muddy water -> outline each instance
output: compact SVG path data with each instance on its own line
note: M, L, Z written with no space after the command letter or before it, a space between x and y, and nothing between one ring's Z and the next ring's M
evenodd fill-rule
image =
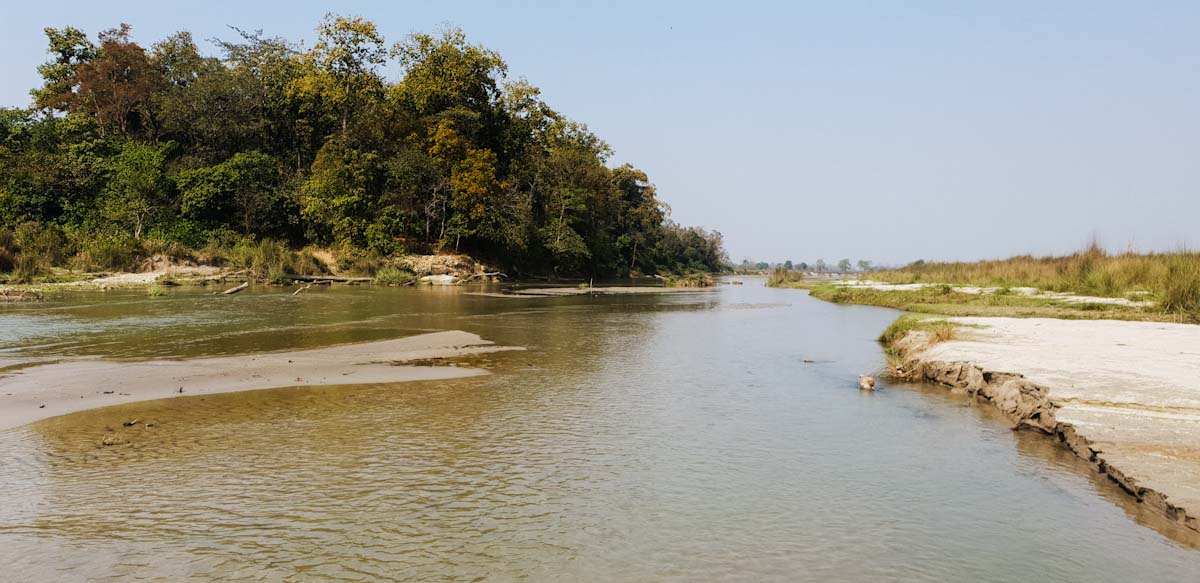
M0 362L40 357L180 358L319 346L456 328L530 350L483 356L466 363L492 370L491 376L437 382L283 389L148 402L71 415L0 433L0 580L29 581L211 578L258 580L346 580L865 581L1195 581L1200 575L1200 552L1185 533L1172 532L1040 436L1013 432L987 410L928 386L887 386L872 395L856 390L856 376L883 363L875 337L896 315L888 310L831 305L753 282L711 293L601 298L503 298L469 295L460 290L333 289L295 299L276 291L219 298L183 293L153 300L135 294L70 298L57 304L0 309ZM101 447L105 430L133 417L155 425L135 427L126 446Z

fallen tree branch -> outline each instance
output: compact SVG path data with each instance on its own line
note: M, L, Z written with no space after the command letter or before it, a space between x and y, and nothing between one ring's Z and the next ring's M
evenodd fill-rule
M237 286L224 291L219 293L223 295L230 295L235 294L248 288L250 284L249 282L245 282Z

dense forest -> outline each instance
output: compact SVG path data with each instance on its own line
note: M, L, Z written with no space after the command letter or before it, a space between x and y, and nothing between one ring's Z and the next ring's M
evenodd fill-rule
M220 254L219 250L271 241L295 249L307 246L331 248L346 256L392 257L402 253L465 252L522 272L607 276L719 270L727 263L720 233L673 224L646 173L630 165L609 167L610 148L585 126L551 109L528 81L507 81L507 65L497 52L469 43L460 29L413 35L390 47L371 21L327 15L311 47L234 28L230 40L212 40L218 56L205 56L189 33L181 31L146 48L134 41L128 25L101 32L94 41L78 28L46 28L50 59L38 68L44 83L32 91L32 107L0 109L0 272L13 268L25 254L27 270L54 264L93 270L131 268L141 256L163 252ZM397 83L386 80L381 70L390 63L403 74Z

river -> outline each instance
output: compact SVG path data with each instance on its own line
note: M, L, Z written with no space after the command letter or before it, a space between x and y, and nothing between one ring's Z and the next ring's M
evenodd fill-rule
M0 432L0 581L223 579L227 580L592 581L1195 581L1200 579L1200 553L1194 540L1154 518L1043 435L1013 431L992 410L926 385L885 385L872 394L857 390L857 376L884 364L876 336L898 315L893 310L822 303L799 291L769 289L756 279L710 292L612 297L506 298L471 294L463 289L336 288L292 297L287 290L256 290L227 298L182 291L156 299L138 293L72 294L51 303L0 307L0 359L101 357L126 360L185 358L323 346L458 329L525 350L470 357L459 365L488 368L490 376L384 385L287 388L146 402L78 413ZM145 423L126 446L100 446L105 430L132 418ZM119 387L120 379L97 379L98 384Z

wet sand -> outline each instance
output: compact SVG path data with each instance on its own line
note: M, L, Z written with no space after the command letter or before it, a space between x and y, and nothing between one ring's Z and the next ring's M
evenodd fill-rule
M147 400L293 386L385 383L456 378L486 374L484 370L449 366L399 366L395 363L471 355L522 348L496 346L474 334L460 331L446 331L384 341L342 345L317 349L186 360L162 360L127 362L96 359L78 359L43 362L4 361L6 368L0 369L0 430L27 424L38 420L90 409Z
M1015 373L1049 389L1049 399L1057 409L1053 415L1060 426L1067 423L1075 435L1082 437L1094 465L1139 497L1160 505L1159 495L1166 497L1165 511L1174 519L1200 531L1200 383L1200 325L1098 320L1084 321L1050 319L956 318L951 320L974 327L958 328L956 339L929 347L914 356L925 362L969 362L985 373Z

